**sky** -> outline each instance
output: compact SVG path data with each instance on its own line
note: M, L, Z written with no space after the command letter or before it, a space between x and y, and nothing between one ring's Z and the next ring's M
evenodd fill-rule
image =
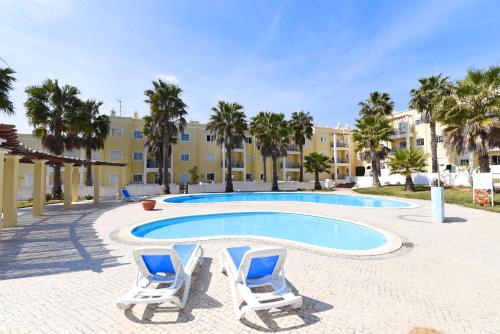
M500 64L500 1L368 1L272 1L268 0L238 1L187 1L0 0L0 57L16 71L17 82L11 96L16 108L15 116L0 115L0 123L16 124L21 134L33 131L24 115L25 87L40 84L47 78L58 79L61 84L70 84L79 88L82 99L93 98L104 102L100 112L109 114L112 109L119 110L119 98L122 102L122 116L132 116L135 110L143 117L150 109L144 101L144 91L152 87L151 81L160 78L178 84L183 90L182 97L189 107L188 120L206 122L214 105L221 99L242 104L248 117L262 110L289 114L298 110L310 111L318 125L335 126L339 123L353 125L358 114L358 102L366 99L372 90L388 92L395 102L397 111L406 109L410 90L418 86L418 78L443 73L453 80L461 79L469 68L484 68Z

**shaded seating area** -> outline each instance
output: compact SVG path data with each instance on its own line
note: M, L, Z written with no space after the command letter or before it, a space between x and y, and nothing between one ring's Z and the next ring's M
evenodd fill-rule
M100 203L100 168L103 166L126 167L126 164L94 160L88 160L56 155L27 147L19 142L15 125L0 124L0 187L2 191L0 195L0 212L3 212L0 227L13 227L17 225L17 197L19 182L19 164L34 164L33 191L33 216L42 216L44 211L46 188L46 181L47 166L64 166L64 188L64 208L70 208L73 202L78 200L79 167L92 165L94 176L93 203ZM123 168L120 168L119 179L117 190L122 189L124 181Z

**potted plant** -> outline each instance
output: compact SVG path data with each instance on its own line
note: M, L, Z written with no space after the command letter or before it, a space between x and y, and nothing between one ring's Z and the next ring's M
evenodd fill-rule
M142 206L145 211L152 211L155 207L156 201L154 200L146 199L141 201Z

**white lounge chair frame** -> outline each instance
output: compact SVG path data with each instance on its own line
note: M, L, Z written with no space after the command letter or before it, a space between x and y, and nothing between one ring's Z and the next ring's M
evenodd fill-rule
M236 317L239 321L248 311L266 310L290 305L295 309L302 307L302 297L294 294L286 282L284 272L284 263L286 255L286 249L279 247L271 247L256 249L252 248L244 254L239 268L236 268L230 254L227 249L221 250L220 255L221 272L226 272L228 277L231 289L233 304ZM267 276L255 279L251 279L247 278L250 268L251 260L255 258L269 257L270 256L278 256L278 258L273 273ZM264 286L271 286L274 291L262 293L253 292L250 288L261 287ZM248 304L240 308L239 305L238 294Z
M189 294L192 274L195 268L197 263L202 264L203 260L203 248L197 244L185 267L175 249L171 246L141 247L137 248L132 252L138 268L134 287L122 298L117 301L117 306L121 309L125 310L136 304L158 304L168 302L175 304L180 310L185 307ZM170 257L175 274L167 275L159 275L151 273L147 267L142 256L149 255L165 255ZM166 288L157 289L149 287L153 283L164 283L171 284ZM176 294L184 284L184 291L181 300Z
M124 201L131 202L129 201L137 202L141 201L147 198L149 196L141 195L130 195L130 194L126 188L122 188L120 191L121 195L121 200ZM130 196L125 196L124 191L125 189L129 195Z

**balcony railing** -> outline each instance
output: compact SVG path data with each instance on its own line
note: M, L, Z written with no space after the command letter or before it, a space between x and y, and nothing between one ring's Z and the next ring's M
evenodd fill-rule
M146 167L149 168L158 168L159 166L158 162L155 160L148 160L146 164Z
M288 145L287 150L287 151L298 152L299 152L299 147L295 145Z
M349 175L345 174L337 174L337 178L340 179L344 179Z
M300 168L300 164L297 162L287 162L286 164L286 168L298 168L296 169Z
M243 143L239 144L241 145L234 146L236 147L233 149L243 149L244 147Z
M349 144L346 142L338 141L335 143L336 145L332 142L331 145L332 148L335 147L345 148L348 147Z
M338 158L334 161L336 161L336 163L349 163L349 159L347 158Z
M242 161L231 161L231 167L234 168L244 168L244 162ZM230 162L226 161L226 167L230 164L228 163ZM222 167L222 161L221 163L221 169Z

